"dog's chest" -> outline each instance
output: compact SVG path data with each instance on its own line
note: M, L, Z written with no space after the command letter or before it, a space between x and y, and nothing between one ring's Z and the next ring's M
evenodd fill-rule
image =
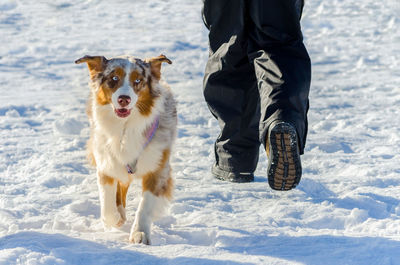
M101 151L101 156L110 156L115 157L116 160L123 164L130 163L138 158L145 142L145 138L142 133L137 131L130 128L123 127L118 130L114 127L113 131L106 134L99 132L99 138L98 136L97 146L102 145L104 146Z

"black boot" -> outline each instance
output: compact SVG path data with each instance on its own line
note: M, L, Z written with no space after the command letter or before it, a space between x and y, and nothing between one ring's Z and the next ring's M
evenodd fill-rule
M286 191L296 187L299 183L301 178L302 170L296 130L291 124L280 121L275 121L270 125L266 142L266 150L268 158L268 181L271 188L275 190L284 190Z

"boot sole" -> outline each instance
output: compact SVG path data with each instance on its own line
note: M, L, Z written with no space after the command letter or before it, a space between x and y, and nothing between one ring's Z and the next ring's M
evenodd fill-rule
M272 128L269 133L269 148L270 158L268 164L268 181L271 188L275 190L287 191L296 187L300 182L302 171L297 139L297 133L292 125L285 123L279 123Z

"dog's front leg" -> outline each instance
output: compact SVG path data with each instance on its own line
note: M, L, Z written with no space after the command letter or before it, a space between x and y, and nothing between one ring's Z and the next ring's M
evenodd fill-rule
M150 239L151 227L154 220L155 219L163 215L169 203L169 198L162 196L155 196L152 192L148 191L144 191L137 211L135 216L135 220L131 230L129 241L134 243L151 245Z
M168 178L163 185L158 185L161 187L157 189L147 189L146 184L146 179L144 179L144 188L142 197L136 214L134 223L132 227L129 240L133 243L137 243L150 244L150 235L152 223L155 219L163 215L169 203L170 202L173 184L172 178Z
M105 228L115 227L119 227L123 225L125 221L125 218L123 218L118 210L116 200L117 196L117 181L113 178L98 172L98 182L99 192L101 207L101 219Z
M140 203L135 216L135 220L131 230L129 241L133 243L140 243L150 245L150 235L151 227L153 220L154 212L157 205L159 198L150 192L148 191L144 191Z
M146 173L142 177L142 187L143 191L141 200L136 214L134 223L132 227L129 240L133 243L137 243L150 244L150 233L152 222L157 218L163 215L172 197L173 187L173 181L171 177L171 169L169 163L169 151L168 149L163 152L163 155L158 167L155 171Z

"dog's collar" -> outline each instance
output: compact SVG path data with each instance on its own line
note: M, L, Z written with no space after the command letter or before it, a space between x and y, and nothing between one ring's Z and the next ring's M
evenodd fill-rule
M155 134L159 126L159 116L157 116L155 120L153 122L151 126L146 132L145 137L146 135L146 141L140 153L146 148L151 141ZM137 159L131 163L130 163L126 165L127 172L130 174L134 174L136 171ZM139 155L140 157L140 154Z
M144 146L143 147L144 150L150 142L154 136L157 129L158 129L159 123L159 116L157 116L155 120L154 122L153 120L152 126L147 130L146 134L146 138L147 140Z

